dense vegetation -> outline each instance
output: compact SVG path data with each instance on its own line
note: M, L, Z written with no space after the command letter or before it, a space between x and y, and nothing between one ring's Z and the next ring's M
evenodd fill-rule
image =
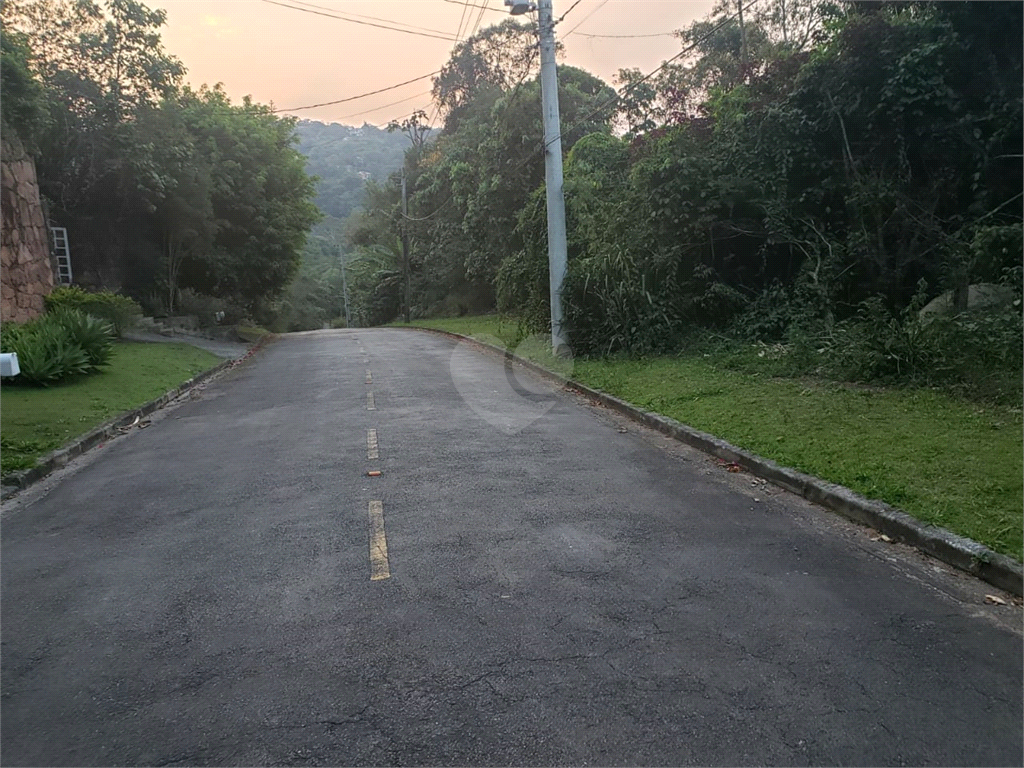
M141 307L130 298L108 291L88 292L76 286L61 286L54 289L45 299L45 305L48 312L57 313L68 309L90 315L111 325L114 332L119 336L126 330L132 327L141 313Z
M401 165L404 152L408 143L403 136L369 124L355 127L335 123L325 124L317 121L299 120L295 127L298 151L307 158L309 173L318 179L314 202L324 215L336 219L346 219L362 204L366 180L382 182Z
M134 324L141 312L140 306L128 297L108 291L88 292L76 286L60 286L45 298L46 314L22 324L6 322L0 328L0 348L17 354L20 372L10 383L44 386L98 372L110 362L115 339Z
M138 298L151 313L178 312L182 288L201 303L216 303L229 322L246 315L262 320L275 316L278 300L296 272L307 231L320 215L311 200L315 185L305 170L305 159L295 150L294 120L277 117L268 107L248 100L233 105L220 88L191 89L180 85L185 67L161 48L159 32L166 15L135 0L9 0L2 5L3 128L17 133L35 157L41 191L52 223L67 227L72 248L76 283L118 289Z
M949 386L976 396L1019 401L1022 348L1022 6L1017 3L827 3L814 0L759 2L741 23L730 2L678 34L687 54L646 79L636 71L622 71L618 98L605 83L571 66L559 70L570 270L563 296L572 347L578 353L645 354L757 342L776 373ZM548 316L546 225L534 30L509 20L459 45L433 87L445 124L435 141L417 141L416 124L403 126L411 140L404 169L410 195L408 219L401 216L399 175L368 189L365 208L348 227L349 242L364 255L352 291L361 322L386 322L406 312L414 316L497 310L516 315L528 330L544 331ZM399 244L404 225L412 247L406 264ZM747 365L749 356L739 350L736 365Z
M401 133L365 124L358 128L335 123L325 124L314 121L299 121L296 126L297 150L308 158L308 171L317 178L317 190L314 201L324 215L323 220L314 227L304 247L299 271L280 301L279 313L272 327L280 332L317 329L328 323L341 324L344 313L344 281L341 268L342 258L352 259L354 255L344 246L344 224L359 208L363 201L367 182L384 183L392 172L401 167L408 142Z
M93 316L74 309L64 308L46 314L20 325L5 322L0 331L0 341L4 350L16 353L20 371L13 382L44 386L97 372L109 362L116 333L112 325Z
M1022 52L1020 4L761 0L741 18L726 0L708 18L678 32L682 54L648 78L633 69L620 71L617 90L578 68L559 69L570 270L562 298L576 354L642 354L732 348L738 368L751 365L750 343L773 373L946 386L997 400L1020 401L1022 240ZM499 311L517 317L526 331L544 331L549 316L542 136L536 31L510 18L460 43L434 82L433 96L444 127L432 132L422 112L384 130L282 120L261 104L232 104L219 89L181 87L182 65L159 47L163 14L132 0L10 0L3 5L3 116L34 153L50 217L70 230L79 282L124 290L151 311L250 317L283 331L343 322L344 260L353 322L364 326L409 317ZM402 176L408 191L408 216L401 214Z

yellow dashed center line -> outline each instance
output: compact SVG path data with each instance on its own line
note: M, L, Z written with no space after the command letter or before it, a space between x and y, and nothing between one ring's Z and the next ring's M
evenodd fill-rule
M383 514L383 505L380 500L369 501L368 511L369 523L369 541L370 581L377 581L391 578ZM379 460L379 443L376 429L367 429L367 460ZM373 390L367 392L366 407L368 411L376 410ZM369 360L366 351L360 343L359 351L363 358L364 364L369 365ZM366 384L371 385L373 381L371 370L366 368Z
M386 536L384 527L383 506L381 501L370 501L368 510L369 516L369 553L371 569L370 581L388 579L390 575Z

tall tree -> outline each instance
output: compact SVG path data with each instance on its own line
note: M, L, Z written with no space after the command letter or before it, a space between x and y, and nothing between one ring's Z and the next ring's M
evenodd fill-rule
M102 3L92 0L8 0L4 4L1 18L5 26L20 30L32 39L37 70L45 83L59 87L77 110L94 110L116 122L143 104L152 104L173 92L186 71L181 62L163 50L159 32L166 20L166 11L149 8L137 0L106 0ZM85 93L72 85L74 80L89 84L96 99L88 100Z
M38 166L42 192L52 201L52 216L69 228L79 277L110 287L128 286L143 298L159 286L167 309L173 309L179 286L233 300L253 313L266 312L295 274L306 231L320 216L311 200L315 183L305 172L305 160L295 149L295 123L247 99L234 106L220 88L181 89L182 64L162 50L159 33L166 14L134 0L15 0L3 6L3 24L23 32L32 52L30 64L42 81L49 118L39 140Z
M534 25L507 19L497 25L491 26L455 46L451 57L433 82L433 98L446 122L445 128L455 130L463 111L485 91L500 93L508 92L536 73L539 67L539 53Z
M186 284L210 295L230 297L254 312L266 312L270 302L278 297L297 271L306 233L322 216L312 202L316 182L305 173L305 158L295 149L294 120L277 118L267 106L256 104L247 98L234 106L220 87L195 91L185 88L178 97L186 124L210 171L210 204L216 227L211 246L185 261L182 272Z
M164 100L157 108L145 110L140 114L140 130L152 142L151 165L141 182L149 207L149 219L164 262L163 273L159 281L164 289L166 310L173 314L176 307L182 268L189 259L200 258L212 249L218 228L212 201L215 159L204 145L204 139L188 110L193 107L187 96L183 99L176 97Z
M154 106L161 97L173 93L184 72L182 64L163 50L159 40L159 29L166 19L163 11L152 11L135 0L108 0L103 4L90 0L16 0L2 4L3 26L23 33L32 52L31 67L43 83L48 119L38 138L37 169L42 194L50 201L53 218L70 229L79 278L119 286L126 278L125 260L130 257L131 242L140 237L138 180L149 165L152 146L138 131L137 116L142 109Z
M45 126L48 116L43 87L31 68L32 53L25 35L14 30L5 29L0 37L0 79L3 91L3 99L0 105L0 114L5 126L15 131L31 152L35 150L38 139Z

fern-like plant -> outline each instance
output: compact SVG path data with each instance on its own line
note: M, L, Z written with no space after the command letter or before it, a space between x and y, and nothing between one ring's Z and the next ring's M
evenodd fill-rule
M57 318L47 315L25 325L14 340L12 351L18 355L20 373L17 380L26 383L45 386L73 376L89 373L91 367L88 355L72 336L70 331L58 322Z
M86 354L90 369L94 371L108 364L112 355L115 333L113 325L91 315L73 309L64 309L53 314L56 322L66 330L72 341L78 344Z

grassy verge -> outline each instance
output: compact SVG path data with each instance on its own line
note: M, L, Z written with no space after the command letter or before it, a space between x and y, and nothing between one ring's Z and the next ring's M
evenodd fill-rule
M221 359L201 349L183 344L151 344L123 342L116 344L110 365L100 373L47 388L40 388L3 384L0 391L0 474L32 467L40 457L123 412L130 410L158 397L196 374L217 364Z
M737 371L724 355L630 359L625 357L576 360L572 378L722 438L742 448L896 506L922 520L982 542L993 549L1021 560L1024 546L1024 456L1021 409L967 402L933 390L860 387L810 379L783 379L753 370ZM514 345L519 336L516 323L485 316L414 323L467 335L492 336Z
M490 337L499 339L507 345L517 346L523 334L517 322L497 315L487 315L452 318L440 318L428 320L416 320L408 324L414 327L424 327L437 329L472 337L486 339ZM403 323L394 323L398 328L406 325Z

